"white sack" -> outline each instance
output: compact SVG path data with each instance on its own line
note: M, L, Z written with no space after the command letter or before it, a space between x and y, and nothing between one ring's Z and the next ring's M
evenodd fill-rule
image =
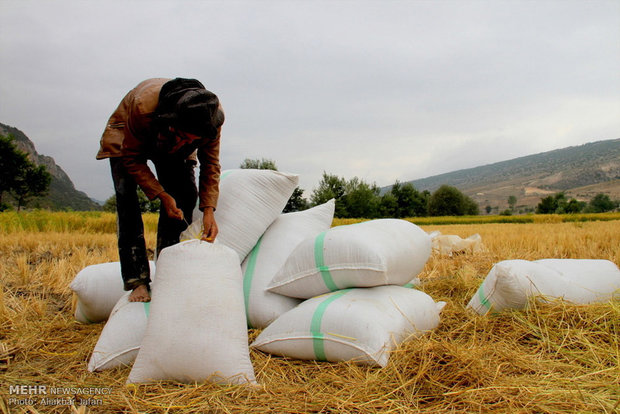
M255 328L264 328L279 316L299 304L301 300L280 295L266 291L266 287L294 249L300 242L309 237L314 237L321 232L330 228L333 219L335 204L333 199L326 203L304 211L288 213L280 215L265 232L249 255L243 262L242 267L244 278L244 294L248 326Z
M357 288L341 290L307 300L278 318L258 336L251 346L268 353L304 360L353 361L364 364L385 366L389 358L389 351L412 335L417 337L435 328L439 323L439 314L445 303L441 302L435 303L431 297L421 291L398 286L380 286L372 288Z
M613 262L606 260L578 259L545 259L536 261L516 260L508 260L497 263L490 271L478 290L469 302L468 307L483 315L489 311L497 312L506 309L521 309L526 306L530 297L539 297L543 300L552 300L560 298L576 304L583 304L606 301L614 298L620 298L620 270Z
M115 368L121 366L130 366L135 360L146 329L150 306L150 302L128 302L130 292L126 292L117 303L103 329L89 361L88 370L92 372Z
M351 287L367 287L383 285L404 285L421 272L430 255L431 243L428 234L412 223L404 220L394 219L378 219L350 225L333 227L314 238L305 239L294 250L268 287L269 291L288 296L302 298L309 298L328 292Z
M439 253L440 255L451 256L454 254L463 253L477 253L484 250L481 237L479 234L472 235L464 239L457 235L444 235L431 233L433 252Z
M79 322L86 323L95 323L103 321L107 319L115 305L125 293L121 272L120 262L111 262L88 266L81 270L75 277L69 286L77 294L77 304L75 312L75 317ZM154 262L149 261L151 277L153 279L155 267Z
M153 286L150 313L145 334L139 352L128 379L128 383L138 383L162 380L173 380L186 383L208 381L223 383L255 383L255 378L249 355L247 329L244 309L242 277L237 253L226 246L191 240L168 247L161 252L157 265L157 275Z
M270 224L280 215L298 183L298 175L269 170L243 169L223 171L220 178L218 206L214 214L218 227L219 232L216 241L235 250L238 254L240 263L244 259ZM193 214L193 222L181 235L181 240L197 239L201 238L203 214L196 208Z

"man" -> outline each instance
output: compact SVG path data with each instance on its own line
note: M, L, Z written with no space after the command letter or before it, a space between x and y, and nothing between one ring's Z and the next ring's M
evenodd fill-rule
M137 194L138 184L149 199L159 199L161 203L157 234L157 252L178 242L180 234L187 226L186 216L190 221L198 196L200 210L204 212L202 239L213 242L219 231L213 215L217 205L220 172L219 153L221 127L224 121L224 113L216 95L209 91L197 80L180 78L172 79L155 78L143 81L126 95L110 118L102 136L97 159L109 158L115 190L118 218L118 242L121 270L125 290L132 290L128 300L144 302L150 301L150 273L144 237L144 229ZM199 185L196 189L194 169L197 158L200 163ZM149 159L156 168L157 179L147 164Z

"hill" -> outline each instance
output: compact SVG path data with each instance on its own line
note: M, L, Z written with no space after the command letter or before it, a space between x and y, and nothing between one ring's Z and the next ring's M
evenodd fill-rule
M494 213L508 207L507 198L511 195L517 196L517 211L535 207L542 197L562 191L568 196L583 201L588 201L598 193L608 194L612 199L620 199L620 138L589 143L583 145L564 148L473 168L460 170L430 177L409 181L416 189L433 191L444 184L454 186L475 200L481 206L481 211L488 205L494 208Z
M60 166L58 166L52 157L38 154L33 143L23 132L16 128L0 123L0 135L12 135L15 139L17 147L28 154L30 160L37 165L44 165L52 176L48 195L32 202L35 206L57 210L72 209L77 211L90 210L96 210L101 209L99 205L88 197L85 193L77 190L69 177Z

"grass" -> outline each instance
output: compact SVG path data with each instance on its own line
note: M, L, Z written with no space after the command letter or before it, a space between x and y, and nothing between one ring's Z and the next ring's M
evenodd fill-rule
M393 354L385 369L347 364L288 360L251 350L251 358L262 389L206 384L189 385L166 382L130 388L124 385L130 369L122 368L95 374L86 371L87 362L104 324L85 325L74 321L69 283L77 272L87 265L118 260L113 215L92 212L80 219L81 213L50 213L56 221L40 216L30 216L36 225L23 222L10 228L4 212L0 217L0 373L0 412L55 413L75 412L114 413L300 413L311 412L352 413L467 412L568 413L612 413L620 411L620 306L619 302L580 306L559 302L544 305L533 303L529 310L508 312L493 316L481 316L465 311L465 306L493 264L504 259L577 258L598 258L620 263L620 221L457 224L426 223L422 228L465 237L479 232L486 249L483 253L458 255L451 257L433 255L420 276L423 290L437 300L447 301L439 327L427 336L404 343ZM8 385L38 385L61 387L103 387L112 391L110 395L95 396L102 406L23 406L9 405ZM156 216L147 216L147 247L154 248ZM260 331L250 330L251 341Z
M9 233L25 231L40 232L75 232L98 233L116 233L116 217L115 213L99 212L52 212L45 210L36 210L25 212L0 212L0 233ZM491 215L467 216L421 217L407 218L407 220L421 226L434 225L463 224L514 223L552 223L620 220L620 212L612 212L610 213L570 214L560 215L555 214L543 215L517 215L513 216ZM144 213L143 218L144 224L147 231L156 231L158 215L154 213ZM336 218L333 225L353 224L368 219L346 219Z
M36 210L25 212L4 212L0 213L0 234L6 234L18 232L35 232L39 233L56 232L109 233L114 234L116 231L116 214L112 213L95 211L83 212L52 212L45 210ZM156 231L158 216L156 213L147 213L142 215L146 231Z

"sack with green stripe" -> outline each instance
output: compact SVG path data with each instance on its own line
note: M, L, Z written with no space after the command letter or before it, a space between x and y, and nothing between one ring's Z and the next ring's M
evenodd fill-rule
M314 237L321 232L329 229L333 220L335 203L333 199L326 203L304 211L282 214L270 225L251 252L241 265L244 277L244 294L248 326L255 328L264 328L279 316L299 304L301 300L266 291L266 287L294 249L300 242L309 237Z
M165 248L160 254L157 264L157 276L153 284L149 317L141 346L128 378L128 383L139 383L169 380L187 383L207 381L228 384L255 383L254 371L249 357L248 336L244 308L241 270L237 253L228 247L197 240L190 240Z
M241 263L268 227L282 212L298 183L298 175L269 170L243 169L223 170L220 180L218 205L214 214L218 227L219 232L215 242L230 247L238 253ZM200 239L202 234L202 226L203 214L196 208L193 214L193 222L181 235L181 240Z
M125 293L121 273L120 262L110 262L106 263L96 264L85 267L77 274L71 283L70 287L77 297L75 312L75 317L77 321L84 323L96 323L104 321L108 318L115 305ZM152 280L154 276L154 261L149 261Z
M262 331L251 346L264 352L297 359L327 361L352 361L363 364L386 366L390 351L407 339L418 337L436 328L440 320L439 313L446 303L442 302L436 303L430 296L418 290L397 286L380 286L371 288L357 288L347 289L312 298L303 302L298 306L284 314Z
M489 272L485 279L469 302L467 307L480 314L485 314L489 312L498 312L504 309L524 309L532 298L543 301L560 299L577 304L584 304L596 302L603 302L614 299L620 299L620 271L614 262L606 260L584 259L543 259L535 261L517 260L508 260L497 263Z
M129 302L128 298L130 293L129 291L119 299L101 333L90 359L88 366L88 371L101 371L122 366L129 366L134 362L141 344L147 324L150 302Z
M411 222L398 219L378 219L350 225L334 227L313 238L309 238L301 242L294 250L268 286L269 291L283 295L300 298L309 298L328 292L351 287L368 287L384 285L404 285L416 277L423 269L431 254L431 240L428 234Z

